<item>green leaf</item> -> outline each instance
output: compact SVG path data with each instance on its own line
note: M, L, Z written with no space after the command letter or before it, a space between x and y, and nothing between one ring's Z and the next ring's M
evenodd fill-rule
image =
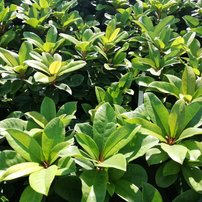
M185 126L182 125L184 124L182 124L184 120L185 112L185 105L184 100L178 100L174 105L172 108L168 118L168 121L170 132L169 134L172 138L179 137L179 135Z
M149 149L158 144L159 140L156 138L152 136L148 136L138 133L128 145L121 150L121 153L123 153L127 159L128 162L130 162L144 155Z
M49 6L49 4L47 0L39 0L39 5L40 3L41 8L48 8Z
M182 193L176 197L173 201L174 202L186 202L195 201L200 202L201 196L202 195L198 193L191 189L189 190L187 190Z
M11 51L1 48L0 49L0 58L9 66L14 67L19 65L19 61L18 56L17 54Z
M142 187L143 183L146 183L148 179L147 173L145 169L141 166L137 164L128 164L127 169L127 170L124 175L123 178L124 179L130 182L131 182L138 187Z
M107 173L106 171L92 170L88 170L90 171L85 171L81 174L80 178L82 183L82 202L90 202L94 201L99 202L104 202L105 197L106 193L107 183Z
M86 65L86 62L81 60L77 60L79 61L73 61L66 63L67 64L61 67L59 72L58 75L58 76L62 76L64 74L72 72L77 70L80 69Z
M56 43L57 37L57 31L56 27L52 25L50 29L48 31L46 37L46 42L55 43Z
M109 136L104 145L103 152L103 157L104 159L109 157L115 154L132 140L134 136L140 128L140 126L136 127L134 126L136 125L128 124L124 126L119 128Z
M161 129L164 135L165 135L169 134L169 130L168 121L169 114L166 108L158 98L152 93L146 93L144 96L145 103L145 107L152 121L158 125Z
M43 155L42 150L40 146L36 140L28 134L24 132L14 129L8 129L7 131L6 138L10 146L18 153L24 158L29 161L38 162L44 161L43 160Z
M54 101L50 98L49 97L45 97L42 102L40 109L40 113L45 117L47 121L49 121L54 118L56 117L56 107Z
M46 169L44 169L37 171L33 173L29 176L29 183L32 189L37 192L43 194L47 196L51 185L54 179L57 172L57 167L56 165L52 165Z
M56 174L57 176L66 175L67 175L76 171L75 163L73 159L69 157L63 157L59 159L57 164L58 168L58 170Z
M116 118L115 113L113 109L110 105L109 103L105 103L98 108L95 114L93 122L93 132L94 136L93 138L97 145L98 145L100 153L104 152L103 151L104 145L109 136L116 130Z
M143 202L163 202L163 200L158 190L150 184L148 183L144 183L143 186L143 192L142 190L143 198Z
M66 103L60 107L57 113L57 116L64 115L62 114L69 115L74 115L76 113L77 107L77 102L70 102Z
M105 34L108 39L109 39L112 34L116 28L116 22L114 19L110 21L107 26L106 30L106 34Z
M41 114L37 112L33 111L32 112L28 112L24 114L31 118L34 122L42 128L46 127L45 126L48 122L45 117Z
M126 171L126 160L123 154L116 154L111 157L107 159L102 162L96 164L96 166L100 167L109 168L115 168L121 170Z
M65 141L60 143L56 145L51 149L49 158L50 162L50 164L51 164L58 159L60 152L65 149L69 148L73 145L74 141L73 138L68 141Z
M54 191L60 196L64 199L68 201L75 202L81 202L82 193L81 192L81 183L80 179L76 176L65 176L57 179L54 187ZM68 186L68 190L67 188Z
M202 122L201 121L201 116L202 110L201 103L199 102L193 102L195 103L190 103L190 104L186 106L185 111L185 116L183 125L187 127L198 127L200 126Z
M87 123L77 123L75 126L74 130L79 133L83 133L86 134L92 138L93 138L93 131L92 127L89 123L85 122Z
M154 124L151 122L145 119L137 117L138 118L127 119L126 122L135 124L139 124L141 127L139 132L141 132L141 133L146 135L150 135L157 138L162 141L166 141L165 137L163 137L163 134L161 128L155 124Z
M52 148L58 144L64 141L65 139L65 128L63 122L57 117L56 117L48 123L44 129L44 131L42 135L42 148L44 155L47 161L48 160L49 160Z
M80 42L75 38L70 35L66 34L61 34L63 33L59 34L60 36L73 43L76 45Z
M185 158L188 150L187 149L187 148L181 145L170 145L163 143L161 143L161 147L170 157L170 158L180 164L183 164Z
M136 186L132 183L125 180L118 180L115 184L115 193L119 196L126 201L127 201L136 202L134 201L142 202L142 194L137 186Z
M168 16L164 18L155 26L154 35L156 36L160 35L159 34L166 26L171 25L173 24L175 20L175 16Z
M152 81L154 82L150 83L148 87L154 88L160 91L160 92L167 93L173 95L178 98L180 93L179 89L173 84L171 83L160 81Z
M79 145L89 154L92 159L97 160L99 159L99 149L97 145L93 139L89 136L85 134L81 133L77 133L79 134L76 134L76 139Z
M182 76L182 93L185 95L193 95L195 91L196 85L196 78L193 70L192 67L186 66Z
M24 41L26 42L23 42L20 48L19 53L19 61L21 65L23 65L25 60L31 59L30 58L30 52L32 51L33 47L28 41Z
M40 170L44 168L38 164L40 163L28 162L22 162L24 163L20 163L12 166L7 169L4 173L0 179L1 180L6 180L4 181L11 180L25 176L29 175L29 174Z
M185 166L183 167L182 168L183 175L186 181L191 188L197 192L201 194L202 192L202 172L200 168L196 167Z
M19 202L29 202L27 201L32 202L41 202L41 201L43 197L43 195L36 192L29 186L27 186L24 191L23 191L21 195L20 200Z
M177 174L165 176L163 175L163 171L164 165L161 165L158 169L155 176L155 179L157 186L164 188L166 188L173 184L173 183L177 180L178 176Z
M27 126L27 121L22 120L18 118L8 118L6 119L5 119L1 121L0 122L0 134L3 135L3 132L8 129L17 129L22 131L26 130Z
M201 128L197 128L191 127L193 128L188 128L183 131L180 135L177 141L180 141L187 138L192 137L196 135L201 135L202 133L202 129Z
M157 148L152 148L148 150L146 154L146 160L149 165L161 164L162 162L166 161L169 157L167 153Z
M40 37L34 33L30 32L24 32L23 35L25 38L26 39L31 43L33 44L39 48L43 49L43 45L44 43Z
M98 86L95 86L95 90L96 96L98 103L101 103L105 101L106 93L104 89Z
M176 162L171 160L169 161L164 164L163 171L163 175L165 176L174 175L179 173L181 168L180 164L179 164Z
M19 164L25 161L19 154L12 150L2 150L4 151L0 151L0 160L1 162L0 166L0 170L4 170L14 165Z
M193 17L189 15L185 15L183 18L188 26L193 27L197 27L199 24L199 19L195 17Z
M15 39L16 34L13 30L9 30L5 32L1 37L0 42L0 46L2 47L6 47L11 41Z

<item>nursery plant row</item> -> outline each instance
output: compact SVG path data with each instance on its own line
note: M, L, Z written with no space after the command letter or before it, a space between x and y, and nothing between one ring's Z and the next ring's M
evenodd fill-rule
M202 79L202 1L182 0L62 0L0 0L0 202L7 202L112 202L198 202L202 200Z

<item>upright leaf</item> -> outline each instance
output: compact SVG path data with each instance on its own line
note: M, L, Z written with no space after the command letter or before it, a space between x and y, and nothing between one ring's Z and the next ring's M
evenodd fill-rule
M65 128L63 123L57 116L56 118L52 120L48 123L44 129L44 131L42 137L42 148L44 155L47 161L48 159L51 151L53 147L65 140Z
M193 95L195 91L196 83L196 78L193 70L192 67L186 66L182 76L182 91L184 95Z
M170 131L169 135L174 138L177 136L178 137L185 126L183 125L185 113L185 105L184 100L180 100L176 102L172 108L169 116L168 121Z
M6 138L10 146L18 153L24 158L28 161L37 162L41 162L43 159L43 155L42 150L40 146L36 140L28 134L24 132L14 129L8 129L7 131Z
M45 117L47 121L49 121L54 118L56 117L56 109L54 101L50 98L49 97L45 97L42 102L40 109L40 113Z
M93 132L94 136L93 138L97 145L98 145L100 153L103 151L104 145L109 136L113 133L116 128L116 118L115 113L113 109L110 105L109 103L105 103L98 108L95 114L94 120L93 123Z
M169 114L166 108L158 98L152 93L146 93L144 98L145 100L145 107L152 121L159 126L165 135L169 134L169 130L168 121Z

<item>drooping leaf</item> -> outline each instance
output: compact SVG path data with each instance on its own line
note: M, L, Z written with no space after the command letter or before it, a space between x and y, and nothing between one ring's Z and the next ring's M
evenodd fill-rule
M105 171L89 170L90 171L85 171L81 174L80 178L82 183L82 202L92 202L90 201L104 202L105 197L106 193L107 179L107 174Z
M56 178L56 183L54 187L54 191L60 196L64 199L68 201L75 202L81 202L82 193L81 192L81 183L80 179L76 176L63 176L65 177L61 177L57 179ZM68 186L68 190L67 188Z
M199 193L202 193L202 172L200 168L196 167L184 166L182 169L183 175L186 181L190 187L194 190Z
M199 202L201 198L201 194L198 193L191 189L190 189L188 190L187 190L182 193L176 197L173 201L174 202L184 202L197 201Z
M33 173L29 176L29 183L32 189L37 192L41 194L43 194L47 196L51 185L54 179L57 172L57 167L56 165L52 165L46 169L42 169Z
M142 190L143 196L143 202L163 202L163 200L159 192L155 187L148 183L144 183L143 186L143 192Z
M41 114L37 112L33 111L30 112L25 113L25 115L26 115L32 119L36 124L42 128L46 127L45 126L48 122L45 117Z
M170 186L171 185L177 180L178 176L177 174L165 176L163 175L163 171L164 165L161 165L158 169L156 173L155 178L156 184L160 187L165 188Z
M41 201L43 197L43 195L39 193L38 193L35 191L29 186L27 186L24 191L23 191L21 195L20 200L19 202L28 202L26 201L33 202L41 202Z
M125 171L126 171L126 159L123 154L116 154L111 157L107 159L102 162L96 164L96 166L101 167L110 168L114 168L119 169Z
M161 143L161 147L170 157L170 158L180 164L183 164L185 158L188 150L187 149L185 146L179 145L170 145L163 143Z
M161 164L162 163L168 159L169 157L167 153L163 151L158 148L152 148L148 150L146 154L146 160L149 165Z
M135 201L142 202L142 194L138 187L136 186L132 183L125 180L119 180L119 182L118 180L116 184L115 182L115 193L119 196L126 201L132 201L130 202Z
M124 179L128 181L133 183L135 185L140 188L141 186L142 188L143 183L146 183L148 179L148 176L146 171L142 166L137 164L132 164L132 163L127 165L127 169L122 179Z
M42 170L43 168L39 163L29 162L22 162L24 163L20 163L12 166L7 169L1 177L1 180L6 180L4 181L16 179L21 177L26 176L34 172Z

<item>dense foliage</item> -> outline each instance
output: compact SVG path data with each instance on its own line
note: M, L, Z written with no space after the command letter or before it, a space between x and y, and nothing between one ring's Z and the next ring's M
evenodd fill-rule
M0 201L29 202L51 201L88 202L126 201L133 202L179 202L202 201L202 194L202 92L202 1L182 0L73 0L0 0L0 141Z

